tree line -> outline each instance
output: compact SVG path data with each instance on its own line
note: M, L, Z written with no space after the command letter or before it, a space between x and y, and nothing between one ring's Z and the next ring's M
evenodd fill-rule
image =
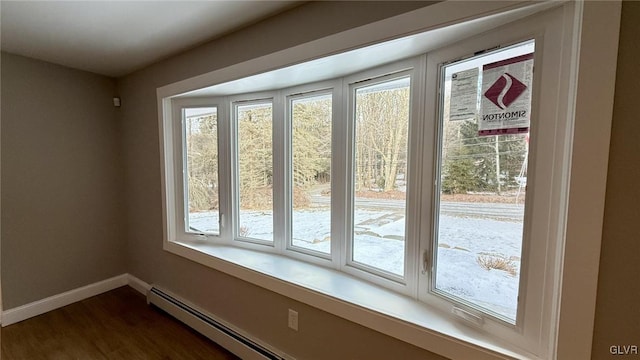
M398 189L398 180L406 177L409 112L409 86L384 90L358 92L356 96L355 119L355 191L389 191ZM311 190L321 188L329 192L331 177L332 104L329 96L292 101L291 135L292 177L294 207L301 208L309 205ZM272 105L238 106L237 126L238 178L240 205L242 209L272 209L273 200ZM187 157L187 176L189 195L190 212L218 210L218 142L217 114L213 113L202 116L196 116L186 119L185 126Z
M460 121L447 121L445 116L444 137L444 148L442 154L442 192L449 194L464 194L472 192L489 192L499 194L519 187L524 180L520 175L526 176L526 173L521 174L527 153L527 145L526 136L522 134L481 136L478 135L478 125L475 119Z

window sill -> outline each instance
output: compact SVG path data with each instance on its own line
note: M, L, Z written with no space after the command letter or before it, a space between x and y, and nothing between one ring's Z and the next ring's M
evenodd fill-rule
M290 298L430 351L452 359L538 359L535 355L523 351L470 326L449 314L444 313L411 298L374 285L341 272L280 255L266 253L225 245L179 242L165 242L165 250Z

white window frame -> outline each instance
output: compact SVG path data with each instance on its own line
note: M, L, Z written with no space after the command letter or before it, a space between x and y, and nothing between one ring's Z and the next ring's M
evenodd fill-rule
M340 171L334 168L339 157L334 155L340 153L340 145L334 141L336 122L338 122L340 109L342 108L341 88L341 81L336 80L293 87L282 91L285 102L284 110L285 116L284 134L286 139L284 152L285 196L285 204L284 208L286 213L285 220L292 220L293 183L292 128L293 120L292 105L293 101L321 95L330 95L332 104L331 117L332 134L331 149L331 179L330 186L332 195L330 204L331 218L331 245L329 254L307 249L293 245L292 236L293 225L291 221L285 224L285 237L286 241L285 248L289 256L316 263L325 264L327 259L333 268L339 268L340 261L340 245L341 241L339 225L334 226L334 221L339 221L334 214L342 209L334 203L335 191L339 191L336 183L333 178L342 176ZM318 262L318 258L323 259Z
M424 80L422 76L425 63L425 56L418 56L347 76L344 80L343 94L347 103L343 112L344 123L342 129L346 156L345 197L347 201L343 217L346 221L345 228L345 238L342 245L344 255L342 261L342 271L413 297L417 296L417 255L418 241L417 225L420 204L416 195L419 191L419 172L410 170L421 167L421 157L418 150L421 146L421 140L413 134L417 134L416 128L420 128L421 97ZM355 136L355 98L357 89L384 82L390 81L408 76L410 80L410 95L408 157L407 199L405 205L405 233L404 276L398 276L353 260L353 256L355 196L354 188Z
M587 3L553 4L528 4L470 3L463 7L450 3L443 3L365 27L362 31L352 31L353 38L336 35L277 54L235 65L223 71L215 71L205 76L158 88L163 174L163 204L165 235L165 249L303 302L404 340L413 344L452 358L495 358L507 356L517 358L588 358L590 354L600 238L602 227L603 197L593 198L593 194L604 194L616 56L615 47L608 46L618 35L620 3L603 5ZM171 157L175 149L167 130L171 128L171 97L212 84L233 80L235 76L295 63L351 47L418 31L499 13L507 13L515 8L542 9L551 6L563 6L561 39L568 44L562 51L562 90L568 94L557 115L570 117L570 124L555 136L568 139L569 144L562 155L567 159L563 167L554 169L567 184L564 193L553 195L565 199L562 208L552 209L550 216L564 223L556 230L565 240L550 250L558 255L554 264L560 272L545 274L552 297L544 304L545 314L549 314L550 332L541 334L540 351L535 354L495 342L473 331L457 332L435 314L429 325L418 320L420 314L409 316L369 304L363 299L354 301L355 305L365 307L364 313L348 305L350 294L337 298L347 302L346 308L315 293L328 291L317 289L309 291L296 287L285 287L280 280L272 281L252 271L245 272L239 259L234 260L240 267L228 263L236 254L221 248L199 245L194 242L177 243L175 218L170 213L175 206L175 185L171 175L176 172ZM596 75L578 70L578 61L581 67L602 69ZM583 31L582 24L597 25L598 32ZM413 308L412 304L397 298L397 303ZM402 322L423 325L403 327ZM288 53L286 62L281 56ZM579 114L580 121L573 122Z
M218 140L217 146L219 161L223 161L225 149L224 142L227 141L226 136L220 136L224 128L220 121L225 115L223 104L218 98L214 100L207 98L187 98L185 99L176 99L172 100L173 118L177 120L173 122L173 130L175 134L180 136L174 136L171 146L174 150L174 158L172 166L175 166L174 176L175 188L175 200L177 205L178 199L182 199L181 211L175 211L171 221L175 225L176 236L176 240L197 242L206 241L209 239L222 239L224 230L223 217L225 208L224 204L228 201L228 184L224 181L224 177L219 173L218 185L219 209L219 234L190 231L186 230L186 218L188 215L187 207L188 208L186 192L187 192L187 185L184 179L186 168L186 150L183 143L184 133L184 109L215 107L217 112Z
M278 182L276 168L278 163L276 159L276 153L279 149L276 140L277 140L279 123L276 120L282 111L276 92L266 92L262 93L256 93L227 97L224 101L230 112L231 136L231 140L229 150L231 167L220 170L231 173L232 196L231 227L232 241L236 244L242 244L252 248L263 250L260 246L264 246L267 248L273 248L277 253L278 247L276 239L281 235L276 229L282 220L281 214L277 213L276 200L281 194L282 190L277 187ZM234 221L240 218L239 183L238 125L237 108L242 105L261 104L264 103L270 103L272 107L272 124L271 128L272 134L272 152L273 186L272 190L273 204L272 212L273 241L240 236L239 231L239 221ZM256 247L249 244L260 245Z
M533 82L531 130L526 202L518 305L516 325L512 325L463 302L448 298L435 290L436 238L435 233L437 229L434 224L439 201L438 186L432 194L423 193L423 203L433 204L432 213L425 212L422 223L432 228L432 238L423 238L422 251L428 255L430 272L422 275L421 285L428 290L420 292L420 299L445 311L451 312L455 311L489 332L536 353L540 352L542 347L540 333L553 331L545 305L551 301L551 295L545 287L545 277L558 271L556 246L562 242L560 229L562 218L548 218L548 209L560 208L566 205L565 178L555 170L568 166L568 159L564 156L570 144L569 139L554 134L563 133L569 121L560 117L562 98L557 82L568 81L567 77L558 76L561 62L561 39L554 35L559 29L554 26L558 23L547 17L536 17L513 25L503 31L494 31L489 34L468 39L457 45L429 53L427 63L426 107L436 110L427 113L427 129L437 128L435 143L441 143L440 119L442 110L439 94L441 83L441 64L457 59L465 58L483 50L509 46L535 39L534 65L535 69ZM439 155L434 156L425 148L425 156L430 155L434 160L430 167L434 178L439 178ZM532 264L539 264L533 272L528 266ZM531 246L531 238L536 238L536 246Z

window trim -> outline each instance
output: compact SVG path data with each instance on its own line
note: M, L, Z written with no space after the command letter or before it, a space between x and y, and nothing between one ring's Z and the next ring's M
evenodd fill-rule
M546 160L551 164L548 168L564 160L553 153L542 156L543 161L537 161L535 147L543 141L536 135L542 131L555 130L554 121L544 121L540 113L549 112L540 108L539 94L543 84L541 79L550 77L554 72L539 71L534 74L532 99L531 140L532 149L529 160L528 183L536 190L539 186L539 191L529 191L526 196L526 202L522 243L522 266L519 278L519 299L516 320L513 324L497 316L477 309L476 305L462 299L450 298L443 292L436 289L435 284L437 257L437 239L440 196L439 197L440 184L434 186L432 194L425 194L433 205L431 209L432 213L424 217L423 224L430 224L433 238L423 244L429 255L431 274L421 283L428 290L419 292L422 300L444 311L462 311L463 317L469 314L481 322L478 326L515 344L539 353L539 338L535 335L548 330L549 324L540 320L545 317L532 315L542 313L542 305L549 294L544 292L544 284L535 281L531 281L531 277L538 278L537 273L529 272L526 265L531 263L546 264L546 257L541 254L533 255L528 248L532 231L545 233L547 228L553 226L553 221L545 221L538 218L543 209L556 203L545 198L544 186L553 181L559 182L557 178L547 173L540 175L536 168L547 164ZM506 48L532 39L536 40L535 63L541 69L544 57L544 32L530 31L531 26L526 26L527 30L523 32L511 27L510 31L471 38L463 41L454 47L428 53L427 73L429 74L426 103L436 108L426 116L431 118L427 123L434 124L436 148L431 168L436 179L440 177L441 168L443 100L440 92L444 93L442 76L443 64L447 64L451 59L461 59L472 58L473 53L482 48L493 48L497 43L502 44L501 48ZM553 237L541 237L542 245L536 248L546 249L548 243L561 239ZM555 141L547 145L552 149L563 148L567 144L562 141ZM544 107L555 109L558 105L556 101L548 99ZM549 269L549 264L537 267L543 273ZM543 23L535 23L543 28L548 27ZM537 211L535 219L531 219L533 211ZM556 254L547 254L552 260ZM476 48L470 53L465 51Z
M343 91L347 102L344 128L346 153L351 155L346 157L346 192L347 206L344 213L346 236L343 246L344 255L342 271L368 280L374 283L394 289L399 292L414 297L418 295L417 276L417 258L414 251L417 247L417 233L411 232L416 230L420 208L415 193L420 191L419 180L410 173L410 178L407 182L407 194L415 194L407 197L405 207L405 225L404 276L396 276L353 260L353 236L355 204L354 177L353 165L355 161L355 96L357 89L379 83L405 77L410 78L409 135L413 129L420 126L420 105L421 101L419 88L424 84L424 80L415 80L424 72L425 56L421 55L347 76L344 80ZM421 140L414 137L409 139L407 147L409 162L415 166L422 162L421 155L415 150L421 146Z
M281 142L284 149L283 156L284 161L292 160L289 156L291 149L285 148L292 144L290 136L291 132L291 122L290 105L291 101L297 98L322 94L331 94L332 100L332 139L335 139L336 127L342 105L341 90L341 78L319 82L295 86L279 91L279 96L283 103L284 111L283 117L284 121L283 128L287 140ZM339 221L341 209L332 195L330 211L331 215L331 252L327 254L311 251L306 251L302 248L295 248L288 244L292 230L292 223L284 224L287 237L282 242L283 254L291 258L326 267L336 269L340 267L341 252L339 232L335 225ZM332 141L331 148L331 177L339 176L340 172L336 167L336 162L337 144ZM287 183L283 191L287 197L286 201L289 205L292 201L288 189L292 190L291 179L286 179ZM331 181L331 193L335 194L341 190L335 181ZM291 219L291 214L285 206L285 220ZM289 172L293 163L286 164L284 175Z
M548 344L550 358L586 358L590 356L604 198L617 49L612 43L617 43L621 4L619 2L603 4L581 3L565 4L564 21L569 24L576 21L573 26L566 27L562 37L572 45L566 49L563 66L571 71L569 83L565 85L572 101L566 105L566 113L573 120L578 114L581 119L559 136L573 138L573 145L564 155L571 159L572 169L559 169L572 185L565 209L559 209L554 215L567 218L565 249L556 249L563 254L563 272L549 277L555 279L557 298L547 305L556 315L553 320L558 329L542 340ZM318 298L314 291L273 281L226 261L203 255L187 244L179 244L167 241L175 232L175 224L167 215L167 208L173 206L174 184L169 174L175 169L164 161L173 153L162 124L172 119L169 97L215 83L231 80L238 73L250 74L259 69L267 70L361 45L448 24L524 7L538 10L562 4L470 3L461 8L454 3L445 2L339 34L236 65L201 76L158 88L158 104L161 142L163 201L164 248L256 284L327 311L448 357L494 358L531 356L505 346L498 346L490 340L471 339L461 335L462 342L424 328L408 327L384 315L383 309L378 314L341 302ZM578 69L578 61L581 69L598 68L603 70L594 75ZM559 293L564 294L560 305Z
M276 131L278 127L277 120L277 115L281 110L277 104L278 92L273 92L269 92L245 94L234 96L224 98L224 106L228 106L229 110L229 118L231 131L230 158L231 165L230 169L231 177L231 193L232 198L231 203L230 220L240 218L240 191L239 148L238 135L239 129L238 108L244 105L253 105L270 104L272 112L271 124L272 162L272 168L274 175L272 191L272 227L273 233L271 241L257 238L240 236L240 220L236 223L231 222L231 242L234 244L254 244L279 250L275 240L279 234L275 234L278 222L281 221L280 214L276 213L276 202L277 196L281 190L276 187L276 168L277 164L276 155L276 151L278 148L276 140Z
M498 317L488 316L462 301L451 300L434 290L434 273L420 284L428 288L428 295L421 291L420 299L445 311L451 311L452 305L481 318L485 322L480 326L514 343L538 353L545 353L545 339L534 335L553 332L552 313L549 304L554 298L545 283L550 275L560 271L558 247L562 246L563 238L561 230L564 220L560 218L544 218L547 214L546 208L565 208L568 184L567 179L558 170L571 164L564 154L571 145L571 140L559 135L572 121L560 118L563 101L570 101L568 95L561 94L561 86L546 86L556 81L563 83L569 81L569 76L550 76L561 72L562 40L552 35L558 30L555 22L545 23L553 19L548 15L540 23L536 19L522 20L523 26L513 26L507 31L478 36L464 40L452 47L434 51L427 55L427 94L425 104L438 110L429 113L434 119L427 121L427 129L433 125L440 134L439 114L442 104L436 103L438 89L434 85L440 83L440 64L455 59L466 58L465 48L491 48L497 44L504 44L504 48L534 38L536 45L534 56L536 68L545 70L535 72L532 101L531 147L529 163L529 184L535 184L535 190L528 192L525 215L519 302L516 324L509 324ZM438 194L424 194L423 202L432 203L431 214L425 215L422 222L436 231L434 224L438 201ZM435 262L436 251L434 243L425 240L422 246L429 254L432 270ZM541 273L531 271L526 266L532 263L544 263ZM533 236L545 242L544 246L528 247ZM435 154L431 173L424 177L435 176L439 154ZM552 163L548 164L538 159L549 159ZM543 146L542 139L552 139ZM539 106L541 102L546 105L543 109ZM542 92L547 87L554 90Z
M331 99L331 125L332 133L337 117L333 114L340 110L342 99L338 99L337 107L334 101L335 95L335 86L328 87L323 89L322 83L308 85L304 87L298 87L284 91L282 96L285 101L284 109L285 113L284 118L285 122L284 129L286 141L281 142L285 145L284 153L285 165L284 175L285 173L285 220L293 220L293 193L294 189L293 172L293 111L292 113L293 102L297 100L312 98L318 96L329 96ZM331 261L336 266L339 262L340 251L334 251L334 237L331 237L331 244L329 254L294 245L293 242L293 221L285 223L285 240L284 248L287 254L293 256L297 253L325 259ZM334 142L332 136L331 149L331 172L333 175L334 150L333 152ZM330 217L333 218L333 195L330 200ZM339 86L340 81L331 81L326 83ZM330 221L330 232L333 232L333 221ZM334 182L330 180L330 188L333 187Z
M180 228L183 228L186 234L194 233L192 234L215 236L219 237L221 232L219 227L217 232L195 231L191 231L191 229L198 230L189 225L187 228L187 218L190 216L188 210L191 199L189 195L188 186L188 181L186 181L186 176L189 171L188 166L188 155L186 137L186 125L183 125L181 131L181 137L180 142L182 149L182 156L181 161L182 175L180 178L181 186L179 187L181 194L180 196L183 198L183 216L176 218ZM193 106L180 106L180 117L183 123L187 118L186 111L189 109L211 108L216 109L216 128L217 134L219 134L218 117L218 105ZM220 203L220 188L219 173L218 176L218 203ZM216 146L217 156L219 159L219 142L216 138ZM220 211L219 209L218 218L218 225L220 228Z
M219 222L220 226L218 234L212 233L201 233L193 231L187 231L186 226L186 217L189 216L185 213L187 197L185 194L187 190L187 185L184 180L184 171L186 171L186 152L184 148L183 139L184 136L182 124L184 120L184 110L192 108L202 108L215 107L219 120L224 114L224 110L221 102L216 99L212 102L211 98L186 98L172 100L173 118L178 119L173 122L173 130L175 134L179 134L179 136L174 136L173 142L171 146L174 150L174 162L172 166L181 171L174 171L174 180L176 185L174 189L176 198L181 198L185 203L182 207L183 211L176 211L173 217L173 223L175 227L176 239L186 241L206 241L206 237L220 239L223 235L223 226L221 217L223 213L223 209L222 205L228 196L223 179L224 177L219 175L218 183L219 183L218 193L219 203ZM221 152L225 149L220 145L222 136L218 136L217 148L218 152L219 162L223 160ZM221 134L221 123L217 120L218 134ZM184 229L182 232L178 229Z

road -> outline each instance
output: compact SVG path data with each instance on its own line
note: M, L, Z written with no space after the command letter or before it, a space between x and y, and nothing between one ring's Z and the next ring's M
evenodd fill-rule
M442 214L454 216L477 217L485 217L490 218L505 219L513 221L522 221L524 216L524 205L520 204L488 203L450 202L441 202L440 205ZM401 200L393 200L371 199L366 198L356 200L356 204L359 208L378 209L403 209L406 203ZM331 202L328 196L312 195L312 203L319 205L326 205Z

